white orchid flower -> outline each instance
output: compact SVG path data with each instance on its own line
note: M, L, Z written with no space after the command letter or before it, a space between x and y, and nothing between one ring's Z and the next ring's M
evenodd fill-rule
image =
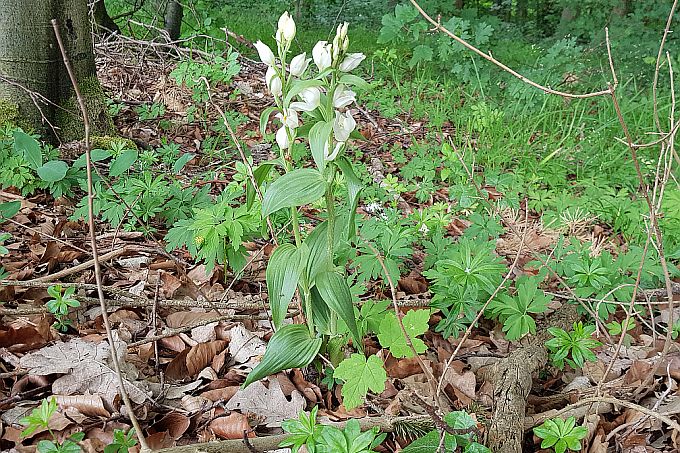
M255 46L258 52L260 60L264 63L271 67L275 66L275 58L274 54L271 49L267 45L262 42L258 40L255 44Z
M296 129L299 125L299 121L297 112L290 108L276 114L276 118L280 120L283 125L291 129Z
M289 70L292 76L300 77L306 70L311 59L306 59L306 52L296 56L291 60Z
M350 135L356 127L356 122L353 117L350 110L344 113L336 111L336 115L335 120L333 124L333 128L335 139L339 142L344 142L348 140Z
M319 41L314 47L312 51L313 60L315 64L321 72L330 67L332 62L331 53L331 45L328 44L327 41Z
M343 72L349 72L355 69L366 57L363 53L352 53L347 55L339 66L339 70Z
M287 131L285 126L283 126L277 130L276 135L276 141L280 148L284 150L289 148L290 144L290 143Z
M278 24L277 37L282 37L286 42L290 42L294 39L296 32L296 26L294 21L287 11L279 17Z
M268 88L274 97L279 97L282 93L282 82L280 78L276 73L273 67L269 67L265 75L265 81Z
M319 87L310 87L301 91L299 95L303 102L295 102L291 103L290 108L294 110L307 112L315 110L320 104L320 97L321 93Z
M337 142L332 153L329 153L329 146L327 142L324 149L324 160L327 161L333 161L338 155L341 150L345 144L344 142Z
M333 106L336 108L341 108L345 107L349 105L356 100L356 93L350 90L345 90L343 85L341 84L337 86L333 95Z

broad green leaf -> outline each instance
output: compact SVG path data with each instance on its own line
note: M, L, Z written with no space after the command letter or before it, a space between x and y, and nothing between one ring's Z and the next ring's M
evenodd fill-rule
M414 48L412 57L409 63L409 67L413 68L419 63L425 61L432 61L433 55L433 51L431 47L427 45L419 45Z
M315 287L311 288L310 293L312 309L312 319L316 332L323 335L330 335L330 331L329 327L330 321L330 310L319 293L317 288Z
M283 166L280 158L261 163L258 167L253 170L253 176L259 188L268 176L272 168L277 165ZM250 209L255 199L256 191L249 177L246 186L246 200L247 208Z
M353 240L356 234L356 230L355 217L360 193L364 186L354 172L351 164L346 157L341 157L336 160L336 164L341 170L344 176L348 194L348 199L349 215L347 237L348 240Z
M295 292L300 274L300 260L298 250L294 245L288 244L283 244L276 249L270 258L266 270L266 279L268 291L269 303L272 313L272 318L275 329L279 329L284 319L287 312L288 306Z
M307 325L295 324L289 324L276 331L269 341L262 360L247 377L242 387L243 388L260 379L286 369L305 367L313 361L321 346L322 338L311 338Z
M340 78L339 82L348 86L355 86L362 90L366 90L370 88L370 85L362 78L355 75L349 74L345 74Z
M437 430L433 430L424 436L417 439L402 450L402 453L432 453L437 451L440 445L440 434ZM457 446L454 436L446 435L445 440L445 451L452 452L456 450Z
M43 181L50 182L56 182L61 180L65 177L68 170L68 165L64 162L60 160L55 160L47 162L36 170L37 174Z
M42 159L41 146L37 140L29 135L19 130L15 130L13 135L14 137L14 151L19 154L23 155L30 168L35 169L39 168L42 164Z
M309 133L309 142L312 156L320 172L324 172L326 164L325 157L325 152L329 144L328 144L330 136L333 131L333 123L321 121L314 124Z
M130 168L138 158L138 150L126 149L116 158L112 161L109 170L109 176L114 177L118 176L122 174Z
M413 353L407 343L397 319L394 313L388 313L380 325L380 330L378 337L381 346L389 349L391 354L396 358L408 358L413 357ZM420 339L416 337L423 334L428 330L428 323L430 316L429 310L411 310L403 317L402 322L417 353L421 353L425 352L427 348L424 342Z
M321 272L332 270L332 264L328 254L328 247L327 222L325 221L316 226L314 230L307 237L304 242L309 247L309 254L306 261L305 274L311 287L313 283L316 275ZM335 228L335 243L341 242L340 228ZM342 218L339 215L338 219Z
M107 159L111 157L111 153L109 150L97 149L93 149L90 153L90 158L93 163ZM77 169L80 168L84 168L86 165L86 154L82 154L73 162L72 167Z
M352 301L352 297L349 286L344 278L336 272L323 272L316 276L315 283L320 295L332 311L333 310L344 321L353 337L354 345L359 351L363 350L362 340L359 334L356 322L354 308Z
M12 217L18 213L21 208L21 202L17 200L18 201L12 201L8 202L0 203L0 218L8 219Z
M265 135L266 131L266 127L269 120L269 118L273 112L277 110L277 107L273 106L274 107L269 107L265 109L262 113L260 117L260 131L263 136Z
M262 216L266 217L282 208L295 207L311 203L316 201L325 194L326 183L319 171L315 169L304 169L298 169L284 175L272 183L264 195L262 206Z
M195 155L196 154L190 153L184 153L181 157L177 159L173 166L173 172L174 174L178 174L184 167Z
M348 358L341 362L334 372L333 377L344 380L345 382L342 388L343 403L346 409L350 410L360 405L362 401L369 389L375 393L380 393L384 391L387 376L381 360L376 355L370 355L367 360L363 354L354 353Z

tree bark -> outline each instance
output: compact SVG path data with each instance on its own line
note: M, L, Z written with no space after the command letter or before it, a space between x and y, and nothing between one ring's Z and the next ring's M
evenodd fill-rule
M97 25L102 29L105 35L113 33L119 33L120 29L117 24L113 21L108 12L106 8L104 0L93 0L92 3L94 15L94 20Z
M71 83L59 52L50 22L54 17L59 21L62 38L76 75L89 105L93 132L105 135L113 132L113 125L107 113L104 94L97 79L87 0L17 0L13 1L0 1L0 99L3 103L16 105L18 109L19 126L41 133L53 141L67 141L81 139L83 132L82 122ZM44 103L36 102L37 97L47 99Z
M36 95L52 100L58 100L58 83L53 71L60 61L54 51L56 47L50 25L52 14L48 0L18 0L14 1L0 1L0 101L6 104L14 104L18 109L18 117L22 119L22 125L41 126L43 117L51 120L54 115L54 106L37 100ZM34 100L39 103L39 108L34 104Z
M172 41L176 41L180 37L183 14L183 5L177 0L168 0L166 7L164 22L164 27L169 36Z

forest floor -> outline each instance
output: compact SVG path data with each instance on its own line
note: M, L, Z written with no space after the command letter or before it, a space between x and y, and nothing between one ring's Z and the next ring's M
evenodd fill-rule
M368 395L365 404L348 412L343 405L339 385L321 377L317 368L281 372L244 390L238 387L260 359L272 332L266 305L265 267L274 245L261 239L247 243L248 263L243 275L235 276L218 266L209 272L186 251L166 252L163 225L153 224L153 232L97 222L97 242L103 268L104 290L129 392L150 447L160 449L219 439L241 442L245 431L248 437L281 434L281 422L319 405L319 417L329 422L358 418L386 424L395 417L422 416L420 432L417 423L394 430L376 451L395 452L408 445L411 437L428 430L429 409L436 402L418 359L394 358L370 335L365 341L365 349L383 360L388 377L384 393ZM94 280L87 222L70 219L82 195L54 198L44 191L27 197L10 189L0 192L0 201L21 201L21 210L2 226L11 236L2 264L6 272L0 288L0 372L1 450L32 452L41 439L62 441L83 431L82 451L101 451L114 440L114 430L130 430L110 361ZM565 406L584 417L589 431L584 450L593 453L612 451L676 451L677 433L650 412L672 417L680 411L676 393L680 376L680 351L675 343L661 365L657 364L664 340L639 322L618 354L612 355L618 341L599 331L604 346L594 349L598 360L586 363L581 370L544 368L534 374L523 423L526 430L525 451L545 451L530 430ZM114 120L121 137L132 139L141 151L173 143L192 157L174 178L186 186L210 185L210 194L219 194L238 172L220 153L226 149L235 156L233 144L221 145L217 139L225 136L217 109L206 109L190 122L187 111L197 105L191 89L177 84L169 75L178 65L159 48L119 38L99 43L97 62L100 80L117 107ZM526 342L508 342L498 323L483 320L462 343L434 330L443 315L435 311L422 338L428 348L422 359L436 379L443 381L443 393L453 410L465 410L475 419L483 441L494 413L494 386L487 367L527 346ZM359 130L367 140L357 143L363 162L377 185L404 165L393 158L395 148L409 149L415 141L438 140L437 146L458 133L450 124L435 128L405 112L387 119L379 110L360 105ZM264 85L264 65L241 57L241 71L230 82L214 90L209 101L238 118L235 132L257 163L275 156L259 132L260 114L269 104ZM535 273L536 254L550 254L563 232L543 227L538 215L522 204L520 209L499 212L506 230L496 241L495 249L512 276ZM431 298L423 271L426 252L418 247L406 261L394 297L402 311L427 307ZM571 225L567 237L596 242L602 250L613 250L620 241L609 225L591 219ZM55 318L46 305L52 285L74 288L79 307L69 309L66 332L54 329ZM21 422L41 401L54 395L59 408L47 425L23 437ZM450 199L448 186L436 187L424 203L405 190L395 200L395 207L406 214ZM552 313L559 313L574 296L555 284L544 288L553 295L547 313L537 320L539 332L547 330ZM378 279L368 281L360 300L391 301L390 287ZM453 215L447 226L447 235L457 237L473 224L466 216ZM139 107L164 104L163 112L140 120ZM493 201L505 196L500 189L487 184L484 193ZM219 180L206 181L200 177L210 168L219 169ZM657 370L654 381L641 393L639 387L653 368ZM359 213L366 218L377 215L371 206L360 204ZM633 403L628 407L610 404L602 395ZM670 314L662 306L654 322L665 322ZM310 224L318 219L315 210L303 211ZM649 305L657 303L658 292L647 291ZM578 406L578 402L594 396L591 406ZM223 451L245 451L235 443ZM205 144L215 140L213 155ZM289 315L295 319L296 309L291 305ZM415 391L426 401L412 398ZM256 443L250 451L261 451Z

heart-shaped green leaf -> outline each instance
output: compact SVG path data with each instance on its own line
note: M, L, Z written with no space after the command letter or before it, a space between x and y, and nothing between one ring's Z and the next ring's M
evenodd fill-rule
M37 174L43 181L50 182L56 182L61 180L65 177L68 170L68 165L64 162L60 160L55 160L47 162L36 170Z

